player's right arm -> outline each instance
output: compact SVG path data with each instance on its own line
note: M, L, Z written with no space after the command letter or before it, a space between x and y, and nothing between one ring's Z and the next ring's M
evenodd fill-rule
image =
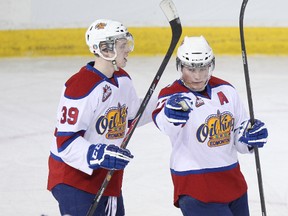
M51 150L51 153L67 164L88 174L92 174L92 170L87 164L87 160L86 158L89 147L92 144L83 138L86 131L90 124L92 118L93 110L90 97L85 97L76 99L72 98L65 94L66 89L65 88L58 107L57 116L57 123L55 131L55 141L54 146Z

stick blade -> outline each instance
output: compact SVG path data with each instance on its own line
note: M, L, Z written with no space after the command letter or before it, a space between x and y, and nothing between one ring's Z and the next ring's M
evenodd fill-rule
M175 19L179 18L179 16L177 12L176 8L172 0L163 0L160 2L160 6L162 10L167 18L169 22Z

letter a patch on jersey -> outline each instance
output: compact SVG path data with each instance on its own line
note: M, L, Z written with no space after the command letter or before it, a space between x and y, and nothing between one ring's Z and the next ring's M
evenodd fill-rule
M224 103L229 103L229 102L227 98L223 92L221 91L217 93L219 100L222 106Z

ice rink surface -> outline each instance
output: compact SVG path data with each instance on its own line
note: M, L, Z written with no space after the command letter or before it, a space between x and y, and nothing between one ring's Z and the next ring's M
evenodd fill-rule
M56 111L62 87L65 81L89 61L94 57L90 57L16 58L0 59L0 122L1 126L0 135L0 216L38 216L42 215L55 216L59 215L57 203L52 196L46 189L48 168L47 163L56 117ZM250 74L255 117L261 119L267 124L269 131L269 140L265 148L259 149L267 213L268 216L288 216L288 145L287 141L288 101L288 57L268 56L248 56L248 63ZM172 205L173 191L169 168L169 156L171 148L168 138L160 133L154 125L152 123L136 129L128 146L135 157L128 166L126 170L123 188L124 198L127 216L181 216L180 210ZM164 56L158 57L129 57L126 70L130 73L140 97L144 97ZM241 56L216 56L216 67L214 75L231 82L238 90L248 109L244 76ZM260 216L261 212L254 155L239 155L241 167L248 183L250 208L251 216ZM163 75L155 93L161 88L181 76L175 69L175 57L172 58Z

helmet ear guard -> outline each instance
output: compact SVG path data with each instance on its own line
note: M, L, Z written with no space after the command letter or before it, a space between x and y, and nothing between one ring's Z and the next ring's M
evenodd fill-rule
M100 51L103 52L113 51L114 49L114 42L106 41L104 42L100 42L99 47Z
M181 66L181 61L177 56L176 59L176 68L178 72L179 70L179 68L183 66ZM180 70L181 72L181 69Z

